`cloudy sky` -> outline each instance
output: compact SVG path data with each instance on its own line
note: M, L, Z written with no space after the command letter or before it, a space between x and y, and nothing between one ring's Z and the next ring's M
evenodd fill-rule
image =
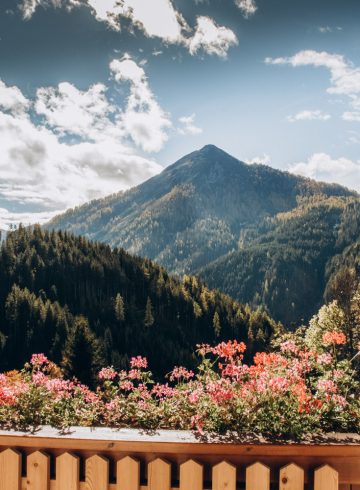
M44 221L53 213L137 184L153 175L185 154L208 143L215 144L244 161L259 162L322 180L337 182L360 191L360 2L355 0L0 0L0 229L14 222Z

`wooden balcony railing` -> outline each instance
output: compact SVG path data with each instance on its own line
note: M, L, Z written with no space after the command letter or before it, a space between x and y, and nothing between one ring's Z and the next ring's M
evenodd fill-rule
M208 490L267 490L271 489L288 490L360 490L360 435L335 435L310 444L270 444L255 442L240 443L219 440L203 441L190 432L162 431L150 434L132 430L121 430L76 428L63 436L52 428L43 428L34 434L0 431L0 490Z

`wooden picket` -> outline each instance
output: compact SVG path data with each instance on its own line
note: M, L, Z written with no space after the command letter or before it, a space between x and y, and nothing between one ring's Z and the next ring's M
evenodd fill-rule
M49 456L41 452L37 451L28 456L27 461L27 490L48 490L49 486L50 476L50 460Z
M203 490L203 466L192 460L190 460L180 465L180 490Z
M258 462L246 468L246 490L270 490L270 469L261 463Z
M338 473L334 469L327 465L324 465L323 467L316 469L315 473L314 484L314 490L338 490L339 485L338 478Z
M228 463L223 461L213 467L212 474L212 490L236 490L236 468L232 465Z
M0 490L235 490L239 488L249 490L269 490L273 488L284 490L360 490L360 445L322 446L290 445L267 446L263 445L209 445L199 442L197 446L178 440L174 442L152 442L151 437L143 442L128 440L120 443L103 440L99 443L89 438L83 443L66 437L58 442L54 439L47 438L48 445L31 444L32 436L25 436L17 440L20 444L9 444L10 439L6 439L7 444L1 444L4 440L0 434Z
M117 485L116 490L139 490L140 486L140 463L136 460L127 456L128 457L123 458L117 462Z
M280 473L279 482L280 482L279 487L280 490L304 490L304 470L298 466L294 464L290 464L280 469Z
M21 455L17 452L11 449L7 449L0 454L0 490L20 490L21 480Z
M79 458L68 453L66 453L56 458L56 490L79 490L80 483L79 472Z

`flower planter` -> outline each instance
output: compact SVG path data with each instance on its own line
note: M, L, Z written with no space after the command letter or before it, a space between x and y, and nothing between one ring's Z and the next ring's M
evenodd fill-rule
M161 430L151 433L127 429L117 430L102 428L75 428L62 435L56 429L44 427L34 433L0 431L0 490L201 490L205 489L222 490L234 490L241 487L250 490L268 490L273 487L288 490L314 489L319 490L360 490L360 436L352 434L333 434L306 443L286 444L264 442L260 438L244 441L215 438L200 438L191 432Z

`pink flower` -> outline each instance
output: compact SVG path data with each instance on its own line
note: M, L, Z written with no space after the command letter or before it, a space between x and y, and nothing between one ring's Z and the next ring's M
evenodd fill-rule
M30 363L33 367L38 368L40 368L49 364L49 360L48 359L44 354L40 353L41 354L33 354L31 358Z
M332 363L333 359L332 355L329 353L324 353L317 356L317 360L318 364L323 365L329 365Z
M161 384L157 383L153 388L151 392L151 394L160 399L169 398L174 396L177 392L178 391L171 387L167 384Z
M107 368L102 368L100 372L98 374L98 378L101 380L113 380L116 376L117 374L115 370L111 367L105 367Z
M133 380L137 380L141 379L141 371L138 369L131 369L128 374L128 377Z
M332 400L334 403L342 408L346 407L348 404L348 403L344 397L340 395L334 394L332 396Z
M188 380L194 377L194 375L193 371L190 371L183 367L175 367L172 372L171 372L169 377L170 381L178 380L182 378L185 380Z
M127 380L124 380L119 383L120 389L121 389L125 391L129 391L133 390L134 386L134 385L131 381Z
M281 342L280 348L281 352L286 353L286 352L289 353L297 354L298 353L298 349L295 342L291 340L289 340L282 343Z
M137 356L138 357L133 357L130 362L130 364L131 368L146 369L148 366L148 362L146 358L145 357Z
M319 391L322 391L326 393L336 393L337 391L337 387L335 383L331 380L328 380L320 379L317 384L317 387Z

